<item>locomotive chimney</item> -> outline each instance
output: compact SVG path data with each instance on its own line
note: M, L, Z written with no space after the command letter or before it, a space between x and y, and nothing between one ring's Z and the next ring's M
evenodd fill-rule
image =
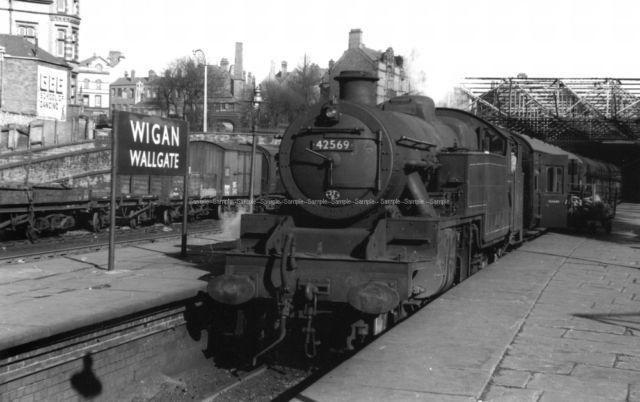
M378 79L369 73L364 71L342 71L338 77L334 79L339 82L339 98L343 100L375 106L377 101L376 90L376 83Z

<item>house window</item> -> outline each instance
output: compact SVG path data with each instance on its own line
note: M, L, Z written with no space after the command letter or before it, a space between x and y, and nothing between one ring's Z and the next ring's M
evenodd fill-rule
M78 53L79 48L78 41L78 30L74 29L72 31L72 35L71 40L72 38L72 44L71 49L72 53L71 56L72 60L76 60L78 56L79 52Z
M117 91L117 96L119 97L123 97L123 93L122 88L118 88Z
M82 100L83 105L85 106L89 106L89 95L83 95Z
M57 34L56 50L59 57L64 57L65 55L65 51L66 31L63 29L58 29Z
M85 80L84 78L83 84L83 88L85 89L89 89L90 85L90 81L87 77Z
M18 25L18 35L24 37L30 41L30 42L35 44L37 36L37 32L35 24L22 24Z
M102 83L101 80L97 79L99 80L96 80L96 88L97 90L101 90L102 88L101 89L102 84L101 86Z
M66 10L66 0L57 0L57 10L60 12L65 12Z
M96 95L95 98L95 107L99 108L102 107L101 95Z

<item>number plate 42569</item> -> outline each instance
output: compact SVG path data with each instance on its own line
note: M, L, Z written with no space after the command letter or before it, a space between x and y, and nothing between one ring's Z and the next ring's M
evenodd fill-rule
M348 139L322 139L311 142L311 149L317 151L353 151L353 142Z

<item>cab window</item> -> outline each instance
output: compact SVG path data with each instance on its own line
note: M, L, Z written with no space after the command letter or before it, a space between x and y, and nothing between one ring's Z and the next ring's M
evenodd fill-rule
M486 128L484 129L478 129L476 130L478 137L478 143L480 144L481 150L487 153L506 155L507 147L506 148L507 143L504 137L498 133L492 130Z

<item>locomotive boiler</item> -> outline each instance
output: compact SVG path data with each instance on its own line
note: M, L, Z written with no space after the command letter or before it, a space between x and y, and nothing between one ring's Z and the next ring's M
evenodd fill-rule
M325 317L325 324L345 320L349 323L343 339L352 340L376 334L411 310L475 272L509 245L522 241L522 171L520 150L509 134L464 111L435 108L432 99L421 96L399 96L377 106L375 78L359 71L348 71L336 78L340 85L340 99L320 104L296 120L287 130L282 140L278 161L282 184L288 196L278 214L242 215L240 237L235 248L225 254L224 274L209 280L208 294L222 304L237 306L239 317L260 308L266 328L277 328L276 340L257 353L255 357L270 349L285 337L290 319L302 323L308 354L315 354L315 333L328 327L317 323Z

